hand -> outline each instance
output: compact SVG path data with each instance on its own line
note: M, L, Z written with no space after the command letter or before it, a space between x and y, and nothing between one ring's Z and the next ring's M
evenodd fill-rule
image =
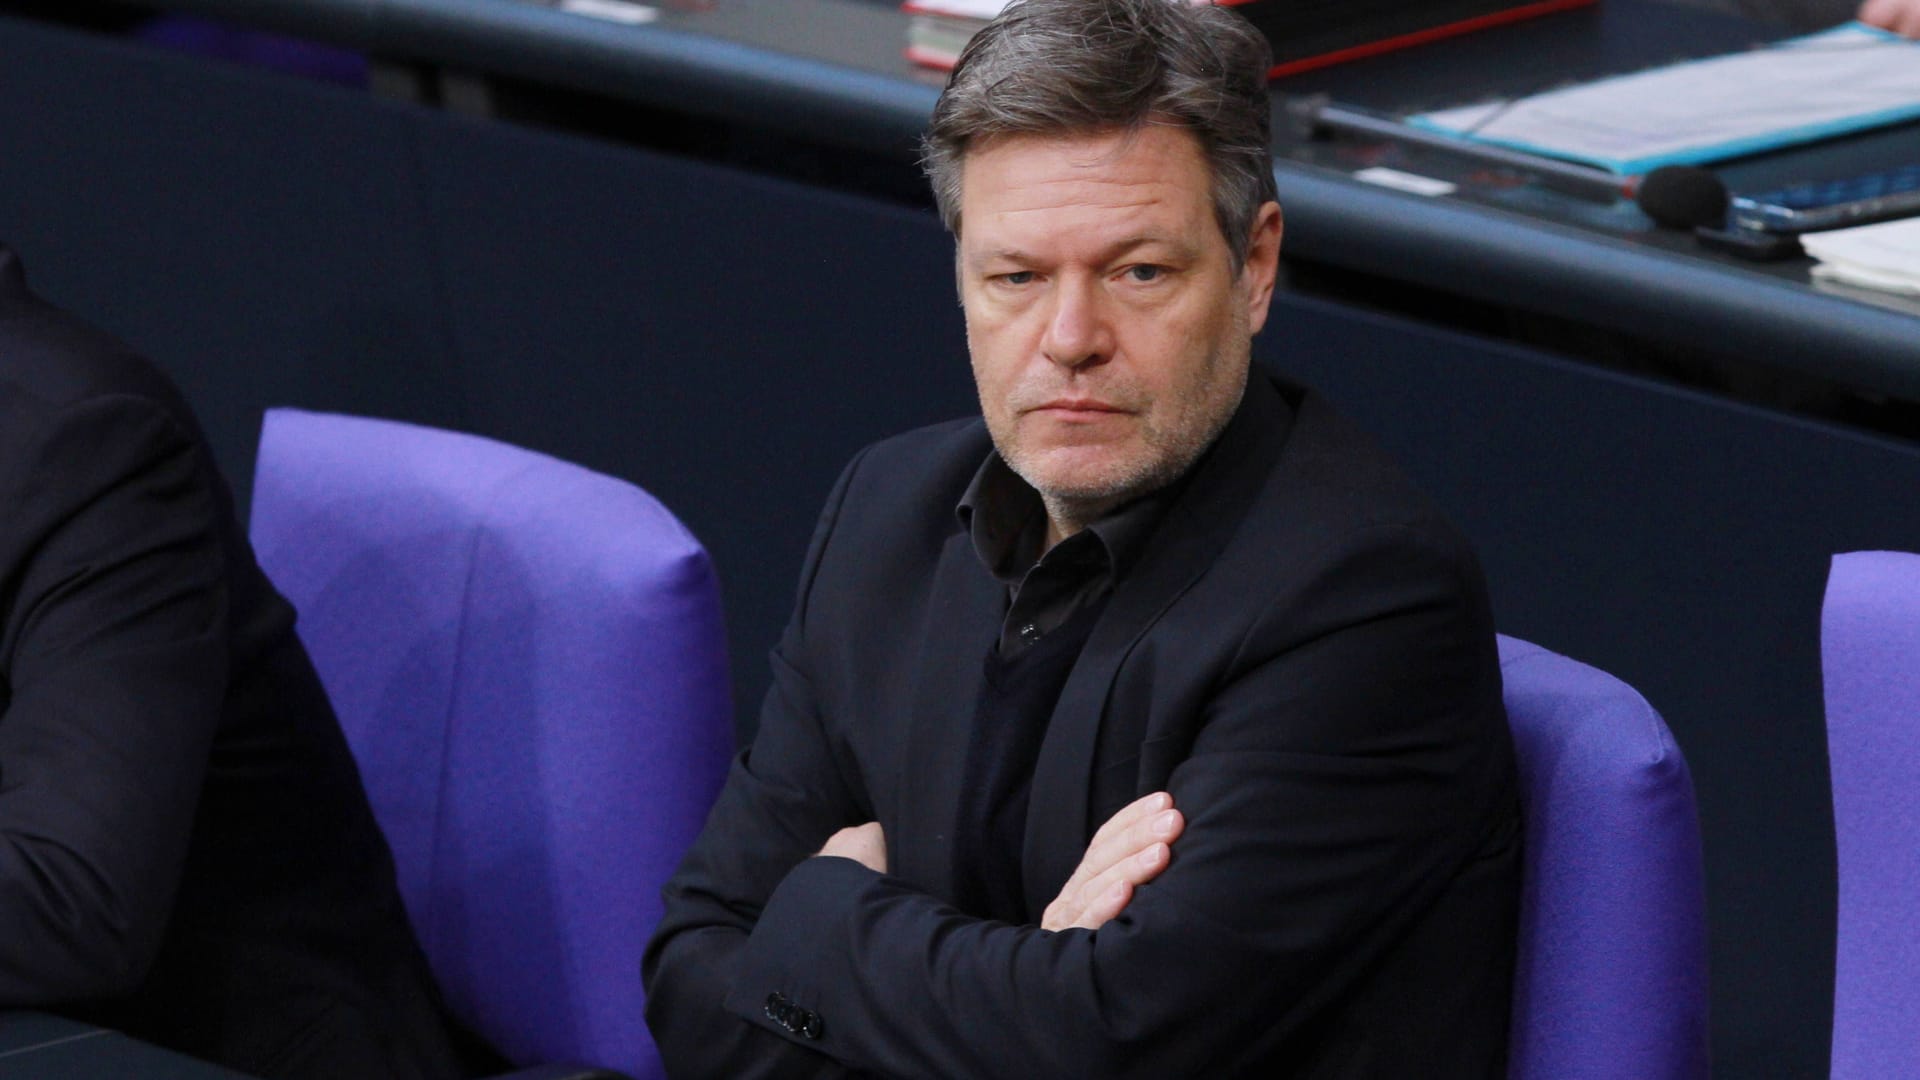
M1120 810L1096 832L1078 867L1043 914L1042 929L1056 931L1071 928L1096 929L1117 916L1132 898L1134 888L1155 878L1170 863L1171 845L1185 827L1182 814L1172 808L1171 794L1159 792L1144 796Z
M1859 21L1904 35L1910 38L1920 38L1920 0L1864 0L1856 16Z
M878 822L869 822L861 825L845 827L836 832L817 854L821 856L833 856L850 858L879 873L887 873L886 847L883 829Z

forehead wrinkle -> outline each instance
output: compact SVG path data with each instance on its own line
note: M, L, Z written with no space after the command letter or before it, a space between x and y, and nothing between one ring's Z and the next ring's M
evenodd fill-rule
M1092 251L1088 257L1095 262L1108 262L1143 248L1159 246L1176 259L1191 259L1200 256L1200 247L1179 231L1151 227L1119 237ZM1015 244L996 245L982 250L970 250L964 241L959 245L964 263L971 266L1001 261L1029 265L1039 258L1028 249Z
M1185 254L1188 245L1158 234L1141 234L1116 240L1099 251L1101 258L1111 258L1135 249L1156 244L1164 245ZM1001 260L1024 263L1032 261L1035 257L1026 249L1015 246L998 246L987 250L967 253L969 263L980 263Z
M1157 155L1137 162L1127 154L1138 147L1138 132L1128 132L1116 144L1063 146L1057 141L1018 139L986 147L963 163L960 216L974 227L955 231L965 265L997 258L1028 260L1071 254L1074 259L1112 259L1116 253L1158 241L1180 253L1198 254L1206 246L1193 231L1212 224L1211 202L1192 198L1197 181L1182 155Z
M975 208L977 215L1014 223L1030 220L1033 215L1063 215L1061 227L1078 231L1085 227L1085 222L1079 219L1086 215L1123 215L1131 220L1165 209L1177 212L1177 202L1164 191L1146 192L1133 197L1118 199L1090 198L1081 197L1087 181L1071 180L1065 182L1072 185L1075 193L1057 198L1030 202L1023 200L1005 200L1022 204ZM1140 228L1140 235L1156 232L1152 224ZM1126 187L1137 188L1139 183L1102 181L1106 183L1119 183Z
M993 212L1000 216L1011 216L1035 213L1053 212L1065 209L1110 210L1137 210L1151 208L1165 203L1166 199L1157 195L1147 195L1136 199L1121 201L1071 199L1037 205L1008 208ZM1085 181L1073 181L1076 187L1083 185Z

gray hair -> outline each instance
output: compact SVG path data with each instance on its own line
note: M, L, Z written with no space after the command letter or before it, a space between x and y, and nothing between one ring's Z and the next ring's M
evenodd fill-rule
M1272 53L1265 39L1239 15L1210 6L1192 6L1185 0L1015 0L964 48L938 102L922 147L922 162L946 228L959 235L962 166L967 149L976 142L1007 135L1067 135L1168 124L1188 129L1198 138L1211 173L1214 213L1232 254L1236 273L1244 264L1259 206L1277 199L1272 170L1267 76Z

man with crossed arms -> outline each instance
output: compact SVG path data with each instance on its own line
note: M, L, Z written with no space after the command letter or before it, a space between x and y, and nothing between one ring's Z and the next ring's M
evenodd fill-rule
M738 760L702 835L665 891L666 914L644 960L649 1022L671 1073L686 1077L1493 1076L1503 1074L1518 872L1518 806L1491 621L1478 568L1466 545L1374 446L1310 391L1251 367L1251 339L1266 323L1282 229L1268 153L1267 45L1230 12L1160 0L1018 0L968 46L935 110L925 154L938 205L957 242L956 269L983 416L914 432L868 447L839 478L816 530L755 742Z

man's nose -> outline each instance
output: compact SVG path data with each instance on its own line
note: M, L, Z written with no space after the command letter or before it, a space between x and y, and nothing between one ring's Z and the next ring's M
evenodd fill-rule
M1054 291L1049 319L1042 347L1049 361L1060 366L1077 369L1106 362L1113 350L1111 326L1096 282L1061 280Z

